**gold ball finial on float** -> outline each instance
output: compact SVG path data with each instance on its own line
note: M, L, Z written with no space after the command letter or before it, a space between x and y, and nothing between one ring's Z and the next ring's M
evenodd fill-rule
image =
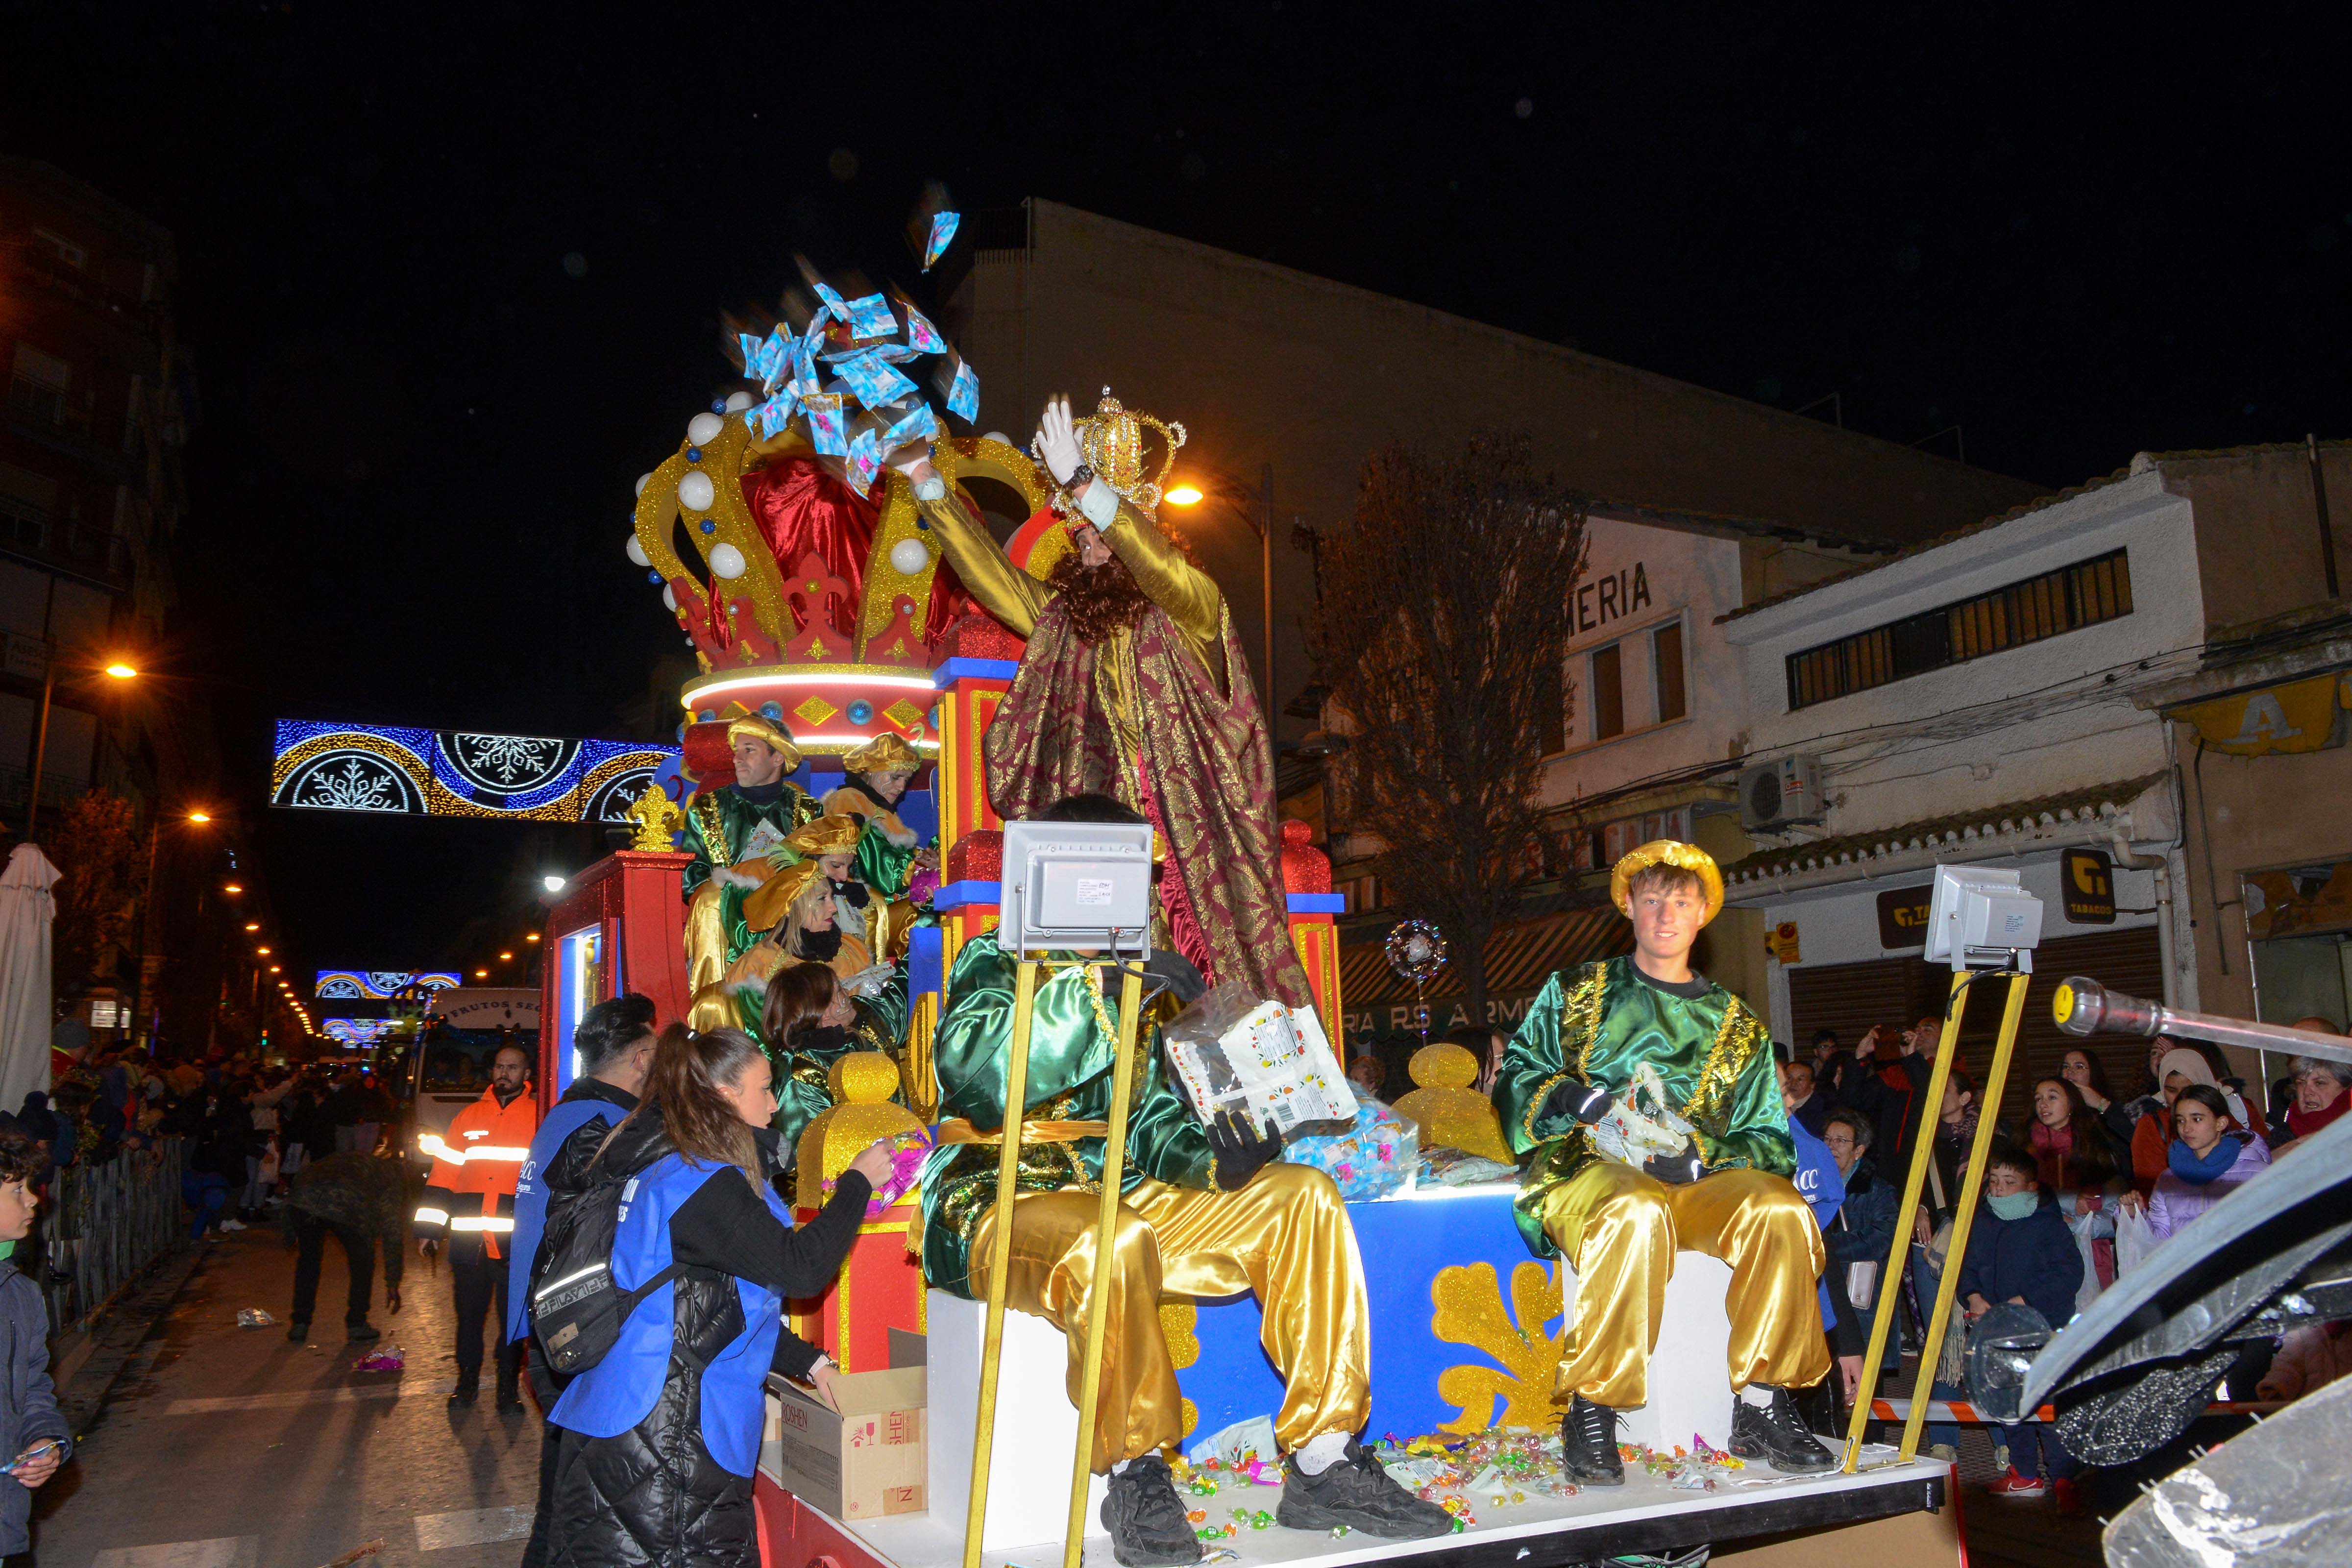
M813 1119L799 1139L795 1204L802 1208L820 1208L826 1197L825 1190L863 1150L877 1140L925 1135L922 1122L905 1108L889 1101L899 1087L899 1071L890 1058L877 1051L856 1051L842 1057L827 1073L827 1086L836 1103ZM912 1201L911 1192L902 1202Z

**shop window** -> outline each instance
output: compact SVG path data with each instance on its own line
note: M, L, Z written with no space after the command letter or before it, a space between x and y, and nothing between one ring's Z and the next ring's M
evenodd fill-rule
M1593 651L1590 657L1591 734L1596 741L1612 738L1624 732L1626 727L1622 668L1622 644L1613 644Z
M1652 665L1657 722L1664 723L1682 719L1686 711L1682 624L1677 620L1657 628L1651 635Z
M1788 700L1791 710L1987 656L2129 615L2133 607L2126 551L2119 550L1790 656L1786 664Z

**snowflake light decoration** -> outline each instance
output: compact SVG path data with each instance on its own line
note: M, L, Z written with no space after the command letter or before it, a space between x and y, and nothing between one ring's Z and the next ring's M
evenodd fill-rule
M1391 931L1385 943L1385 955L1394 973L1422 986L1433 979L1447 961L1447 945L1440 929L1427 921L1413 920L1402 922Z

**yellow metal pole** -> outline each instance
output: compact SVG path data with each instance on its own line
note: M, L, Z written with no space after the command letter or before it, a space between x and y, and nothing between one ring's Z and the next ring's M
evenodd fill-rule
M1853 1406L1843 1469L1847 1473L1857 1472L1864 1436L1879 1375L1884 1351L1892 1330L1913 1234L1914 1220L1932 1155L1933 1131L1956 1050L1958 1036L1965 1008L1966 972L1955 971L1937 1053L1927 1084L1920 1124L1922 1136L1916 1143L1898 1210L1889 1258L1877 1288L1877 1307Z
M1141 1002L1141 978L1131 968L1123 970L1108 1133L1104 1151L1092 1280L1089 1287L1084 1366L1063 1568L1080 1568L1095 1434L1110 1272L1115 1266L1114 1237L1121 1189L1125 1143Z
M1996 1116L2031 978L2021 973L2011 979L2000 1029L1978 1108L1978 1121L1943 1268L1940 1272L1934 1304L1896 1462L1914 1459L1927 1405L1933 1395L1933 1377L1948 1319L1994 1133Z
M1021 1127L1025 1110L1027 1058L1031 1043L1038 963L1025 959L1017 963L1014 1006L995 1203L990 1243L991 1260L975 1438L962 1568L979 1568L987 1503L1011 1247L1011 1236Z

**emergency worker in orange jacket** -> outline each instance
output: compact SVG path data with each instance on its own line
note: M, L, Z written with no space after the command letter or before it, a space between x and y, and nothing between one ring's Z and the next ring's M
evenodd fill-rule
M523 1413L518 1384L522 1347L505 1339L509 1268L506 1247L513 1229L514 1193L539 1121L537 1100L528 1091L531 1060L523 1047L502 1046L494 1056L489 1087L478 1100L459 1111L441 1141L425 1134L420 1142L435 1160L415 1220L422 1256L446 1245L457 1321L456 1355L459 1375L450 1403L470 1406L477 1400L484 1350L484 1328L495 1300L496 1314L490 1327L497 1342L497 1407L500 1415Z

